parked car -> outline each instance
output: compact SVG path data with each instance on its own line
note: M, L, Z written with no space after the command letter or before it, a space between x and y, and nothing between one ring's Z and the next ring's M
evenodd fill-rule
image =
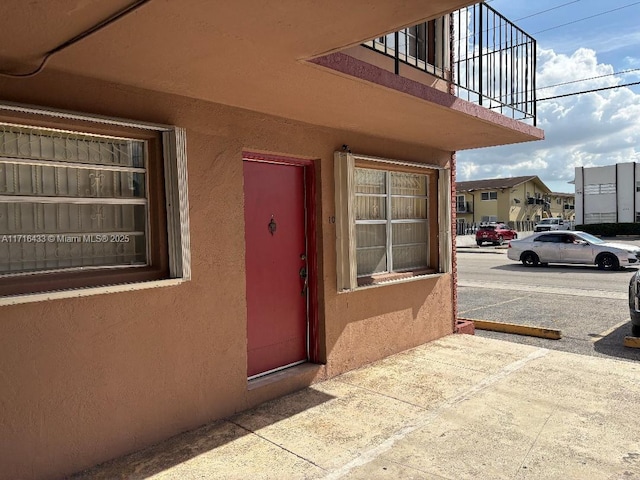
M506 224L500 223L493 223L489 224L482 224L476 233L476 242L479 247L486 242L501 246L505 240L517 239L517 232L509 228Z
M537 233L523 239L511 241L507 252L508 259L522 262L526 266L535 266L539 264L557 263L597 265L601 270L615 270L640 262L640 247L628 244L608 242L585 232L575 231L554 231Z
M629 308L631 320L631 331L632 335L640 337L640 271L638 271L630 278L629 289Z
M570 222L567 221L561 218L546 218L535 224L534 228L534 232L538 232L558 230L570 230Z

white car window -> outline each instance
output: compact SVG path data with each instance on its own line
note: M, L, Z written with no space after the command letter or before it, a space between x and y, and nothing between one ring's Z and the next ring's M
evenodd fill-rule
M557 234L549 234L545 235L541 235L534 239L534 242L551 243L562 243L562 236Z
M605 243L604 240L599 239L599 238L587 233L579 233L578 237L592 244L598 244Z

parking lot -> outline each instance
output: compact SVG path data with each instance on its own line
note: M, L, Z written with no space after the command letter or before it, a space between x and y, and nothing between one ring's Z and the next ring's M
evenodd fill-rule
M581 354L613 358L635 362L640 361L640 349L634 349L623 346L623 339L631 331L627 302L628 283L636 268L610 272L598 270L596 266L578 266L558 265L530 268L508 259L505 248L484 247L486 248L458 249L458 317L463 318L507 322L562 330L561 340L550 340L533 337L477 330L476 335ZM625 240L624 242L640 245L639 240Z

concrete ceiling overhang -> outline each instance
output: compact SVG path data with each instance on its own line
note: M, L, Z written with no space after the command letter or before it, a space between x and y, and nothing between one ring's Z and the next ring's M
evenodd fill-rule
M45 68L81 76L253 110L318 125L353 131L451 150L458 150L540 139L543 132L520 122L503 121L494 113L450 96L440 101L358 78L324 64L322 60L345 48L474 3L461 0L402 1L374 0L290 0L266 1L148 0L125 16L52 56ZM118 11L132 4L132 0L31 0L3 0L0 4L0 71L20 73L34 69L46 53Z

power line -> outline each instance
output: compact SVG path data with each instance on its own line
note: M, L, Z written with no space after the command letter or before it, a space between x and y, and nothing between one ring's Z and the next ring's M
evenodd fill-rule
M555 29L577 23L586 20L598 17L608 13L621 10L635 5L640 4L640 1L625 5L624 6L612 9L596 14L569 22L535 32L531 35L534 35Z
M572 1L541 11L532 14L513 20L514 23L518 21L526 19L557 9L565 6L568 5L582 1L583 0L572 0Z
M575 80L550 85L536 88L536 91L542 90L565 85L587 81L616 75L621 75L634 72L636 71L640 71L640 68L633 68L635 69L630 69L612 73Z
M636 5L640 4L640 0L633 3L625 5L582 18L569 22L551 27L535 32L530 35L535 35L541 33L573 24L586 20L598 17L603 15L630 7ZM513 21L514 22L529 18L558 9L565 6L582 1L583 0L573 0L548 9L532 13L524 17L519 18ZM486 29L486 30L479 32L479 36L502 27L500 26L494 26ZM494 0L484 0L485 4L491 3ZM469 35L459 40L460 42L470 37Z
M45 67L52 56L86 38L94 34L103 28L130 14L146 3L151 0L135 0L133 3L116 12L100 22L50 50L44 54L38 66L34 69L25 73L12 73L0 71L0 77L17 78L27 78L32 77L42 72Z
M537 99L538 102L543 101L554 99L567 97L577 95L591 93L608 90L624 87L636 85L640 85L640 81L634 82L620 85L605 87L577 92L559 95L554 96L540 99Z

